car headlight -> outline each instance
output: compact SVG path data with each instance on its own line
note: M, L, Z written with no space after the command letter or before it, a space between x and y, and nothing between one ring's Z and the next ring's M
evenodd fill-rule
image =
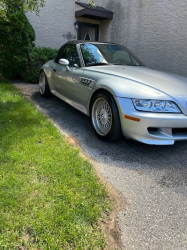
M136 110L141 111L153 112L168 113L181 113L180 109L178 107L174 102L170 101L152 100L146 100L132 99L132 101Z

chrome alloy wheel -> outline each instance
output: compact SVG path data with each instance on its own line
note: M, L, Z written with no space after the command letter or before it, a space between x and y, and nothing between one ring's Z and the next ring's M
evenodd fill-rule
M94 103L92 110L92 120L94 127L96 131L99 135L104 136L108 134L111 129L112 125L112 111L110 106L108 102L103 98L98 98Z
M43 71L40 75L39 80L39 90L42 95L45 93L45 89L46 81L44 72Z

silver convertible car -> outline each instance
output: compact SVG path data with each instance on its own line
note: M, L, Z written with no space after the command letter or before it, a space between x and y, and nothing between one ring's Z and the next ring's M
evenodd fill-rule
M187 140L187 78L146 68L140 60L131 52L126 48L120 45L111 43L76 41L71 41L61 47L56 59L50 61L43 65L40 71L39 84L39 88L40 92L43 97L48 97L51 93L58 97L90 117L95 131L99 138L106 141L114 141L119 140L123 136L129 139L133 139L147 144L160 145L171 145L178 140Z

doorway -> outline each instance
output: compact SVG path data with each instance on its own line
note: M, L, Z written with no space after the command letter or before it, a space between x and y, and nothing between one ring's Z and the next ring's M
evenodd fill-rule
M78 36L78 40L97 41L99 41L99 25L95 24L85 23L79 22L79 26L78 33L77 38Z

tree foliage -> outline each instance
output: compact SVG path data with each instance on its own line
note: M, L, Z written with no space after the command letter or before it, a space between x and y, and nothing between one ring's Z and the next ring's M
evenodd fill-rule
M88 0L88 4L93 8L97 7L96 6L95 1L93 0Z
M40 70L41 66L48 61L54 59L57 55L58 51L57 49L47 48L42 47L42 48L35 47L29 55L28 63L25 71L22 72L21 76L24 81L29 82L37 83L38 81Z
M26 69L28 62L29 53L31 52L34 46L35 34L34 30L24 13L20 12L16 12L8 15L8 20L1 19L0 22L0 73L1 73L8 78L20 76L22 72Z
M39 14L40 12L40 7L43 7L45 3L46 0L0 0L0 15L1 19L5 19L7 18L7 14L14 12L17 10L21 11L22 12L33 11L37 13L35 14Z

